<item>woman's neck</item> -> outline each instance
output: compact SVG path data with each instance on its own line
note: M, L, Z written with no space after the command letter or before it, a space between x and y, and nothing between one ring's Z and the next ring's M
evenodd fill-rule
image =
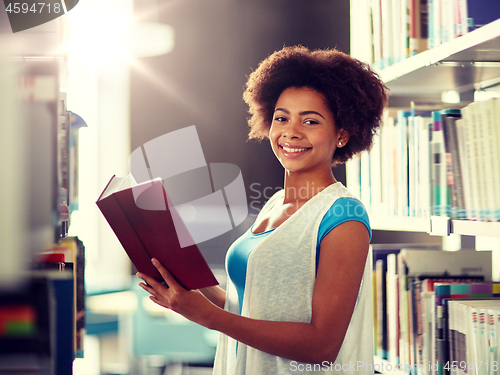
M329 172L322 175L314 174L312 177L305 174L297 174L285 171L284 189L285 193L284 199L284 203L303 203L311 198L323 190L330 185L337 182L331 170Z

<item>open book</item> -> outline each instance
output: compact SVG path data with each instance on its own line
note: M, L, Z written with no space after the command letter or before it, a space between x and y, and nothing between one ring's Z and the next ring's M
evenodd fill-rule
M113 176L107 185L96 203L125 250L137 270L163 282L161 276L151 262L151 258L157 258L177 280L183 286L188 289L196 289L219 284L194 241L186 241L186 237L190 236L174 206L170 202L160 178L139 184L135 184L132 176L119 177ZM190 242L188 246L181 246L180 237L183 243Z

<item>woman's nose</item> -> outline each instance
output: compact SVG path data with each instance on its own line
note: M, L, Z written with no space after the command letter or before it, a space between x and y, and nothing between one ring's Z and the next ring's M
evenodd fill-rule
M290 121L288 125L285 128L282 135L288 138L301 138L302 134L300 130L298 121Z

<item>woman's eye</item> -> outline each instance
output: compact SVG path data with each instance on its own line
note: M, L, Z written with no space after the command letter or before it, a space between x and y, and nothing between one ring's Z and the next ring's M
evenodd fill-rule
M320 123L314 120L306 120L305 123L309 125L315 125Z
M282 122L286 121L286 118L281 116L279 116L275 118L275 121Z

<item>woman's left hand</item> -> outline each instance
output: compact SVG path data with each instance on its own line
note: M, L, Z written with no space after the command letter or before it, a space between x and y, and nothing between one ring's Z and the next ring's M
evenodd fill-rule
M181 286L162 264L158 260L153 258L152 262L159 272L168 286L166 286L153 278L143 273L138 273L135 275L145 281L145 283L138 283L142 288L151 294L150 299L157 304L164 307L172 310L182 315L186 318L203 326L210 328L211 322L211 318L214 312L218 307L208 300L202 293L197 290L188 290Z

